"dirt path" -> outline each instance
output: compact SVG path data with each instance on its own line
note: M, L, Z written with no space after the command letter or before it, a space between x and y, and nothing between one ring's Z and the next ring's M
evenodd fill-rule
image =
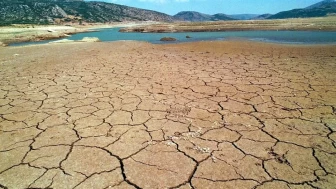
M196 188L333 188L336 184L336 87L336 46L303 47L240 42L204 42L169 45L154 45L136 42L114 42L108 43L58 44L27 47L14 47L0 48L0 188Z

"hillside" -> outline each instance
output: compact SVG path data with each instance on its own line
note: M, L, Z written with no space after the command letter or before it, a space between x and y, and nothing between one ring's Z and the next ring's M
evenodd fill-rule
M109 22L132 21L144 21L148 20L157 21L171 21L174 19L170 16L159 12L141 9L104 2L86 2L82 0L0 0L0 25L19 24L48 24L71 23L94 22L103 22L101 23Z
M208 21L212 21L229 20L235 20L235 19L228 16L224 14L219 13L219 14L210 15L197 12L193 11L182 11L173 16L174 19L178 21L188 21L195 22Z
M304 9L308 9L319 8L331 5L335 5L336 1L336 0L324 0L322 1L307 7Z
M327 16L331 14L336 14L336 1L334 0L325 0L318 3L312 5L308 7L301 9L295 9L287 11L280 12L267 18L268 19L277 19L296 18L301 18L316 17L320 17Z
M180 12L173 16L173 17L175 20L184 21L207 21L211 20L211 15L203 14L198 12L192 11L184 11Z

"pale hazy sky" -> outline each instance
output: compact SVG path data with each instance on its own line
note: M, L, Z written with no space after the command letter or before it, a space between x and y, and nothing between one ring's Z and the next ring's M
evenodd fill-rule
M258 14L269 13L273 14L281 11L288 10L296 8L303 8L315 3L322 1L320 0L95 0L98 1L102 1L125 5L134 7L147 9L154 10L172 15L173 15L181 11L196 11L209 14L221 13L230 14L238 14L247 13Z

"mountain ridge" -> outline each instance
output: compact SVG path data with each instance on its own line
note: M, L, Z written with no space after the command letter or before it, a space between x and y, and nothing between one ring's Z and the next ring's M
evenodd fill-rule
M327 16L331 14L336 14L336 0L326 0L319 2L309 6L305 8L299 9L294 9L280 12L269 17L266 19L278 19L295 18L299 18L318 17L322 17Z
M128 21L161 21L165 22L182 21L198 22L207 21L243 20L256 19L281 19L307 17L320 17L327 16L331 14L336 14L336 0L324 0L309 6L305 8L283 11L273 15L267 14L258 15L250 14L241 14L229 15L222 13L212 14L214 15L200 13L195 11L182 11L173 16L160 12L111 3L95 1L73 0L0 0L0 25L21 24L71 24L75 23L79 24L86 23L104 23Z

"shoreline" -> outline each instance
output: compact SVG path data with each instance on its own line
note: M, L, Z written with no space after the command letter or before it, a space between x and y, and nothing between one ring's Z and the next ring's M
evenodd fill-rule
M179 30L173 29L168 29L150 28L123 28L119 30L120 32L129 33L184 33L191 32L189 33L208 32L225 32L244 31L303 31L322 32L335 32L336 30L336 29L320 29L314 28L306 29L302 28L298 29L287 29L283 28L279 29L271 28L232 28L212 29L203 28L197 29L192 29L194 28L186 29L177 29Z
M308 18L287 19L269 20L252 20L230 21L224 21L202 22L178 22L172 23L154 24L150 25L142 26L129 27L120 29L120 32L127 32L150 33L168 33L191 32L205 32L228 31L336 31L336 16L328 16L330 17Z
M300 47L309 46L313 47L320 46L336 46L336 42L328 43L316 43L294 42L286 42L267 40L254 40L246 38L227 38L229 39L215 40L205 40L183 41L178 41L162 43L152 43L147 41L135 40L127 40L105 41L92 41L74 40L62 41L62 39L61 39L57 41L42 43L29 44L15 45L17 43L12 43L5 46L4 47L25 47L36 46L45 45L66 44L73 44L88 43L92 42L99 43L105 43L126 42L147 43L153 45L170 45L187 44L192 43L213 42L236 42L264 44L277 45L292 46L296 46ZM27 43L25 42L16 42L19 43ZM40 42L38 41L30 41L33 42ZM48 40L43 40L46 41Z
M262 41L258 41L239 39L229 39L227 40L223 40L195 41L175 43L164 43L156 44L144 41L128 40L108 41L110 42L104 41L85 41L77 40L79 41L59 42L53 43L35 44L19 46L12 46L0 47L0 49L25 49L34 48L47 47L45 48L58 47L56 48L67 46L82 45L95 46L100 44L103 46L111 44L117 44L126 45L132 43L137 45L146 44L150 46L159 48L170 47L194 46L196 46L202 50L202 45L209 46L209 44L221 45L229 44L233 44L237 45L241 44L250 46L254 46L265 47L267 46L271 48L300 48L304 49L305 48L309 49L311 48L315 49L320 48L332 48L336 47L336 43L330 44L311 44L279 43Z
M37 26L26 25L22 26L6 27L1 27L0 34L0 42L4 46L15 43L28 42L35 42L47 40L57 39L61 39L69 36L76 33L92 32L94 31L89 28L78 28L70 26L61 26L49 25Z
M56 39L62 39L67 37L73 34L99 31L99 29L121 27L129 27L157 23L159 22L124 22L126 23L104 24L80 25L34 25L26 24L0 27L0 46L8 46L9 44L27 42L35 42Z
M14 43L31 42L35 42L48 40L65 38L72 34L99 31L99 29L121 27L120 32L145 33L172 33L191 32L195 33L200 32L208 32L253 31L318 31L329 32L336 31L336 16L330 16L330 17L298 19L270 20L259 20L237 21L226 21L204 22L183 22L169 23L147 22L130 22L110 24L79 25L67 26L46 25L44 26L19 25L11 27L0 27L0 46L6 46ZM264 41L267 43L274 43L270 41Z

